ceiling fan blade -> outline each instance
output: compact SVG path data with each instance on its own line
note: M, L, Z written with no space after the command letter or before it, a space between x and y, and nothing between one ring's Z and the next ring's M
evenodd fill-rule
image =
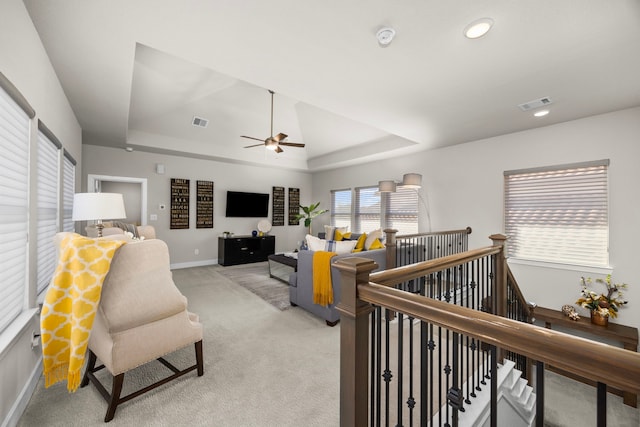
M248 136L241 135L241 137L255 140L259 141L263 141L264 143L264 140L262 139L257 138Z
M283 133L279 133L279 134L273 137L273 139L277 142L279 142L287 138L288 135Z
M276 153L280 153L284 151L284 150L281 149L280 146L277 146L275 150Z
M244 148L251 148L253 147L264 146L264 143L259 144L251 145L243 147Z
M281 142L280 141L279 145L287 146L296 147L302 148L305 147L305 144L301 143L282 142Z

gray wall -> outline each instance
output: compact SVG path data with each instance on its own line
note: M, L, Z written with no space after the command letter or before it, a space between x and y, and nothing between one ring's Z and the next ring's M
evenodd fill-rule
M42 120L78 162L77 184L80 182L81 152L81 130L42 45L39 37L21 0L3 0L0 9L0 70L22 93L36 112L36 119ZM0 424L14 425L31 395L32 390L41 374L41 348L31 349L31 332L39 330L39 317L35 315L19 320L0 336ZM35 307L35 247L30 252L30 284L29 307ZM32 168L31 175L32 189L35 182L36 168ZM33 208L29 214L33 222L36 212ZM35 228L31 226L30 233L35 234ZM32 147L36 146L32 140Z
M250 235L261 218L225 218L226 190L266 193L272 195L272 186L300 188L301 205L311 204L311 174L263 167L227 163L136 151L128 152L124 150L91 145L83 145L83 188L87 187L87 174L148 178L148 213L147 224L155 227L158 238L167 242L170 250L171 263L174 268L215 263L218 257L217 245L218 237L226 230L238 235ZM190 229L170 230L170 182L171 178L190 179ZM195 180L214 181L214 229L196 229L195 224L196 201ZM276 252L292 251L307 232L302 222L297 226L288 226L285 217L285 226L272 227L270 234L276 236ZM165 165L165 174L156 174L156 166L159 162ZM271 222L271 196L268 217ZM157 215L157 220L151 220L151 215ZM158 209L161 204L167 207L163 210ZM285 210L289 207L286 199Z
M329 190L374 184L383 179L401 180L404 173L415 172L423 174L423 187L419 193L429 207L433 230L458 229L471 225L470 248L490 246L489 234L503 233L503 172L509 170L610 158L610 262L614 281L630 283L629 290L625 294L630 304L621 310L616 322L640 328L640 268L637 245L640 240L640 229L636 223L640 217L640 200L637 187L640 182L640 169L637 164L640 157L640 107L612 113L430 151L417 155L313 174L313 196L327 207L330 200ZM579 276L601 277L607 270L553 268L549 265L537 266L511 263L512 268L526 298L546 307L560 309L563 304L574 304L580 293ZM421 230L428 229L428 224L423 215Z

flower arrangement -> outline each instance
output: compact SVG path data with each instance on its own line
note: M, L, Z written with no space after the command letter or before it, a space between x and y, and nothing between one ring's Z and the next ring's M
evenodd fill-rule
M607 292L599 294L588 288L593 284L594 280L590 278L581 277L581 296L576 303L604 317L609 317L616 318L619 308L629 302L623 299L623 294L621 289L627 289L627 284L614 284L611 280L611 275L607 275L606 279L596 278L594 283L600 283L606 286Z

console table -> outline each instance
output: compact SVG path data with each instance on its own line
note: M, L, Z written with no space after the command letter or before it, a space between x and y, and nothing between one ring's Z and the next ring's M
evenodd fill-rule
M274 254L275 250L275 236L262 236L258 237L248 236L234 236L229 238L221 237L218 238L218 262L220 265L227 266L258 262L267 261L269 255Z
M560 311L537 306L533 311L533 318L545 322L545 327L551 329L553 325L563 328L576 330L584 332L611 340L620 342L626 350L637 352L638 342L638 330L637 328L609 322L608 326L593 325L588 317L582 317L576 321L570 319ZM622 394L624 403L630 406L637 407L637 395L627 392L613 389L611 391L618 395ZM586 379L576 377L563 372L565 375L594 386L595 383L584 380Z

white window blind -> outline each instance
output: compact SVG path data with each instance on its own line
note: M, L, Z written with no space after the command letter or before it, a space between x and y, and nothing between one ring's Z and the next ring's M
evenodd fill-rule
M29 132L30 128L30 116L12 99L4 89L0 88L0 269L2 276L0 283L0 332L26 308L27 275L28 189Z
M416 190L407 188L398 187L396 192L387 193L387 200L384 204L386 208L383 228L390 228L398 230L398 235L414 234L418 232L418 194Z
M63 227L62 231L73 232L75 228L72 219L73 198L75 190L75 166L76 162L65 151L63 159L62 199L63 203Z
M346 189L344 190L331 190L331 207L330 211L331 221L331 226L338 227L348 227L351 231L351 220L352 198L352 194L351 189Z
M42 292L48 285L55 268L55 249L53 240L58 229L59 171L60 157L60 147L51 140L43 131L39 129L38 134L37 179L37 198L37 293Z
M608 250L608 160L546 168L505 172L505 232L509 236L508 245L510 256L523 259L567 264L604 267L609 265Z
M369 232L381 227L381 199L376 185L372 187L363 187L355 189L355 197L354 232L358 233Z

